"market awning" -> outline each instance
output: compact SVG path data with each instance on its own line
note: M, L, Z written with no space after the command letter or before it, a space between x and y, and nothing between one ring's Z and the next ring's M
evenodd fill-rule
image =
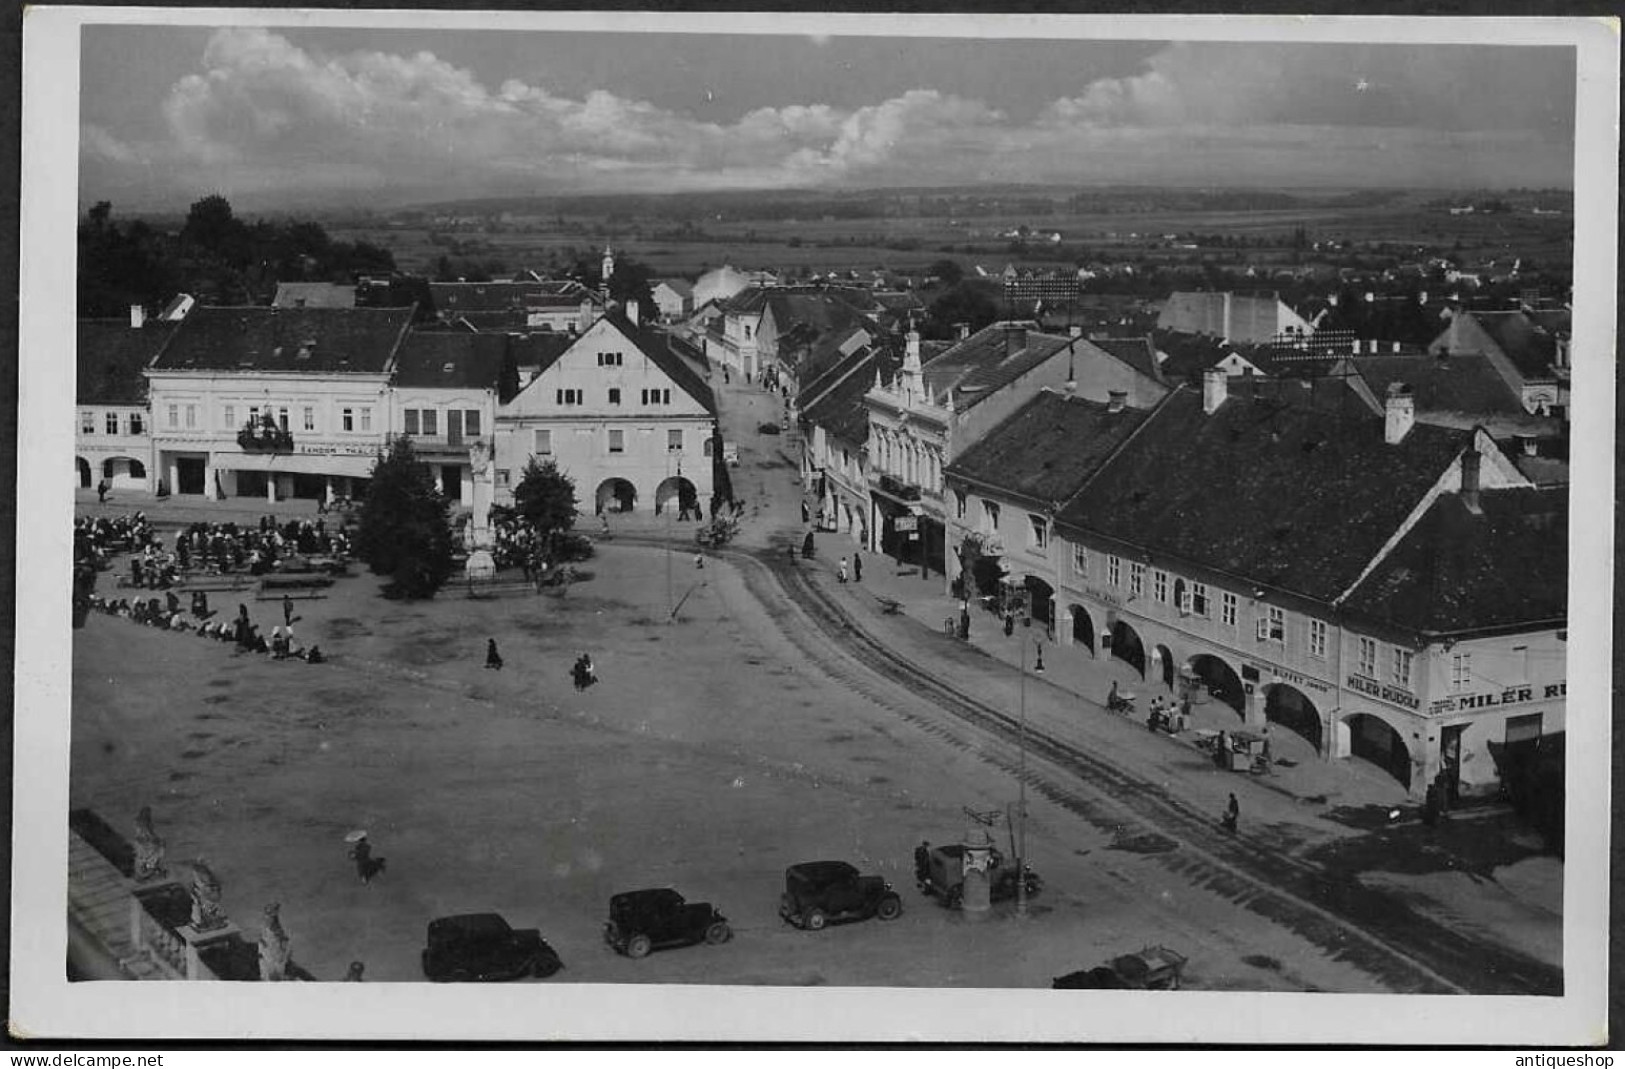
M376 458L371 456L354 456L312 453L308 454L230 453L214 455L213 466L218 469L232 471L253 471L286 474L331 475L358 478L369 478Z

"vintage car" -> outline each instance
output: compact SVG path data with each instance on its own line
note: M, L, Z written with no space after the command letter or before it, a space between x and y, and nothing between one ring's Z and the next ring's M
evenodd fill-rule
M780 916L796 927L814 931L823 929L827 924L878 918L884 921L896 919L902 912L901 898L884 878L877 876L864 876L852 865L843 861L814 861L790 866L786 871L785 890L781 898Z
M503 917L493 912L450 916L434 920L428 925L427 946L421 955L424 975L433 982L514 980L529 975L548 977L562 969L562 961L536 929L513 930Z
M1051 984L1054 989L1174 990L1179 989L1186 960L1184 955L1163 946L1149 946L1136 953L1119 956L1105 965L1055 978Z
M922 893L935 898L943 905L953 909L961 908L964 888L964 845L948 844L929 849L925 874L917 874L917 884ZM1016 865L1006 863L1002 854L996 849L990 851L988 872L990 900L995 903L1018 898L1018 883ZM1026 896L1031 897L1042 891L1043 881L1028 865L1023 865Z
M709 903L689 903L675 889L659 888L615 894L610 901L610 920L605 924L605 941L618 952L635 959L644 957L654 949L692 945L701 942L716 945L727 942L733 935L725 917Z

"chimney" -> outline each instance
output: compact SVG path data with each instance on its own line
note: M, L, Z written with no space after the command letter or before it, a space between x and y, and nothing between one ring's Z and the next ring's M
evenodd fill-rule
M1414 422L1414 397L1409 387L1402 383L1394 382L1388 386L1385 402L1385 442L1390 445L1396 445L1402 442L1409 432Z
M1480 486L1480 472L1481 456L1476 449L1469 448L1461 457L1461 488L1460 492L1463 503L1468 510L1475 515L1482 515L1482 510L1479 498Z
M1232 335L1232 294L1227 290L1223 295L1222 332L1224 339L1229 340Z
M640 303L636 300L629 300L625 302L624 310L626 317L633 326L640 326Z
M958 340L966 340L970 335L970 328L968 323L961 323L955 324Z
M1115 413L1123 411L1126 406L1127 392L1123 390L1109 390L1108 412Z
M1227 395L1228 376L1223 368L1208 368L1203 375L1203 409L1205 414L1211 415L1226 402Z
M144 325L146 317L146 311L144 306L140 304L131 304L129 309L130 315L130 327L133 329L141 329Z

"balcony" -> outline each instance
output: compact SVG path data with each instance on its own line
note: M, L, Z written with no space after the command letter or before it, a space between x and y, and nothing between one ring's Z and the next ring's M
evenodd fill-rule
M237 443L244 452L253 453L292 453L294 445L293 435L268 418L257 422L251 421L243 426L237 434Z

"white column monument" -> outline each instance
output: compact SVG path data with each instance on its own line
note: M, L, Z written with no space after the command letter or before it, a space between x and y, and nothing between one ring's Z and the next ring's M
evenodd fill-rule
M472 477L472 513L467 535L469 555L466 567L469 579L485 579L493 577L496 569L491 549L494 542L489 519L494 497L493 474L491 468L491 445L482 439L476 439L472 444L469 452Z

